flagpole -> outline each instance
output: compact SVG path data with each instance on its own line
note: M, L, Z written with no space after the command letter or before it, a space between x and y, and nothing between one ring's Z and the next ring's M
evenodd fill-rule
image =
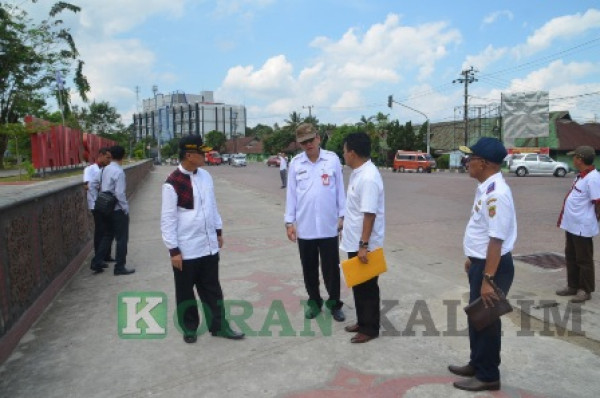
M61 113L62 123L63 127L65 125L64 112L63 106L62 103L62 97L63 81L59 71L56 71L56 77L58 96L58 100L60 112Z

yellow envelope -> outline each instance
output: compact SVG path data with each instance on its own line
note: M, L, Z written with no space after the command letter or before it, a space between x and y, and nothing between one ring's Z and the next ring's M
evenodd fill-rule
M349 288L369 280L387 271L387 267L386 262L382 248L378 248L367 254L368 263L366 264L361 262L357 256L341 262L341 266L346 283Z

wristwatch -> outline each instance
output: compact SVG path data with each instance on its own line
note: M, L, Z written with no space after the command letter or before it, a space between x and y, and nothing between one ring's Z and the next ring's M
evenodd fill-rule
M286 222L285 225L286 228L291 227L294 225L294 224L290 222Z
M359 248L368 248L369 241L368 243L368 241L364 241L360 240L359 243Z
M494 275L488 273L484 273L483 275L485 280L489 282L493 282L494 278Z

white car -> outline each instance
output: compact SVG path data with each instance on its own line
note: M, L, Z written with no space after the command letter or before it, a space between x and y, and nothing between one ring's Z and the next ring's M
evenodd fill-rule
M246 160L246 155L244 154L238 153L240 154L235 154L231 156L231 160L230 165L238 167L242 167L247 165Z
M565 163L556 161L549 156L542 154L531 153L527 154L522 154L518 157L513 158L509 162L509 171L516 174L517 176L522 177L526 175L541 174L553 175L557 177L564 177L569 171L569 166Z

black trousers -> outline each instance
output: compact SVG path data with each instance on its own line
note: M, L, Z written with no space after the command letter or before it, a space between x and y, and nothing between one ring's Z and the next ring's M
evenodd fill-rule
M286 187L287 185L287 169L283 170L280 170L280 176L282 184L282 187Z
M182 271L173 268L176 295L178 323L185 335L195 335L200 323L197 301L194 293L194 287L202 304L202 308L208 329L212 332L221 332L221 326L225 326L224 317L223 295L219 279L219 253L190 260L183 260Z
M99 216L98 221L102 224L101 228L105 231L102 237L98 250L92 260L92 267L99 267L102 263L109 253L112 241L114 236L116 246L115 269L124 268L126 263L129 226L129 216L121 210L115 210L108 216Z
M319 256L321 260L321 269L325 286L329 296L326 306L331 310L340 308L344 305L340 300L340 278L338 242L338 237L318 239L298 239L298 243L301 263L302 264L305 287L309 297L309 304L321 308L323 304L323 300L320 293L319 270Z
M590 293L595 291L595 271L593 257L593 239L590 237L585 237L579 236L566 232L566 237L565 254L567 269L567 281L569 287L583 290Z
M476 376L480 381L489 382L496 381L500 379L499 367L500 363L501 337L501 321L499 318L497 321L481 331L477 331L468 321L471 354L469 364L476 370ZM502 256L493 282L507 295L513 281L514 275L514 266L511 252ZM468 273L470 288L470 303L481 296L481 288L483 281L483 275L485 268L485 259L481 259L471 258L471 266Z
M95 211L96 210L91 210L94 220L94 253L98 252L99 250L102 239L105 234L110 234L110 245L106 256L103 260L108 260L112 251L112 242L113 238L111 230L105 231L106 227L105 223L103 223L101 219L104 216L100 213Z
M378 276L367 281L352 287L355 303L357 322L359 328L359 332L372 337L378 337L380 328L380 290L378 284ZM357 252L348 252L349 259L357 256Z

